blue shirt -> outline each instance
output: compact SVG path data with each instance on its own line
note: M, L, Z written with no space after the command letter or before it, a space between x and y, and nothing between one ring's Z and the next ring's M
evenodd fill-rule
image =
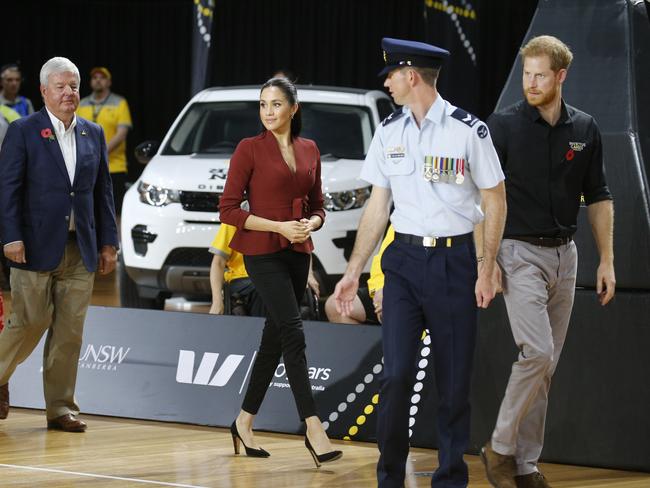
M366 157L360 177L373 185L391 189L395 209L391 216L391 222L397 232L416 235L437 237L458 235L472 232L475 225L484 218L480 206L480 190L496 187L504 178L499 160L486 125L473 116L450 104L438 95L419 128L410 110L406 108L386 119L376 132ZM449 177L440 177L438 182L428 181L424 178L426 156L441 171L444 167L450 170Z

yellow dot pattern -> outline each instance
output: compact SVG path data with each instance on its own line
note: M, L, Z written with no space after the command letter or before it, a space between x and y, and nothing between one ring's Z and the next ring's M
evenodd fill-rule
M363 425L367 421L367 417L373 413L375 409L375 405L377 405L379 401L379 394L374 394L371 399L371 404L366 405L363 410L365 415L359 415L356 419L356 425L351 426L348 430L348 434L342 438L345 440L349 440L356 435L359 431L359 426Z
M197 11L201 13L204 17L212 17L213 15L213 7L209 6L205 6L203 5L201 0L194 0L194 3L197 7Z
M477 16L476 12L473 8L469 8L461 6L455 6L451 5L447 2L443 2L434 0L425 0L425 5L430 8L451 14L454 13L460 17L476 20Z
M367 416L373 414L375 410L375 406L379 404L379 394L375 393L371 398L371 403L367 405L363 409L363 415L359 415L356 419L355 424L348 429L348 435L343 436L343 440L351 440L359 431L359 427L365 424L367 420ZM425 339L429 333L428 329L424 329L421 336L421 342Z

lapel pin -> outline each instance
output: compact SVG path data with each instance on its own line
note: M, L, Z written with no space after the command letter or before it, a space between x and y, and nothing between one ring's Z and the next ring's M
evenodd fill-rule
M84 129L82 129L81 134L81 136L87 136L87 131Z

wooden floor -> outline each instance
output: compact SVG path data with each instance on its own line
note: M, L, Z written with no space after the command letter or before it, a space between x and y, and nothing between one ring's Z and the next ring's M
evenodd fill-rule
M46 431L43 411L12 409L8 419L0 422L0 487L103 488L149 486L236 488L282 488L286 487L355 488L375 486L376 447L371 444L337 441L336 446L344 451L343 459L317 469L302 443L302 437L260 433L260 443L273 454L266 460L233 455L231 436L225 429L91 416L82 416L89 424L88 432L81 434ZM646 488L650 486L650 475L606 470L554 465L541 465L543 470L555 488L583 487L632 488ZM412 473L432 470L436 461L436 451L412 449L409 462L408 488L430 486L430 478ZM466 456L470 471L470 487L489 488L480 460L473 456Z
M259 434L262 445L273 454L270 459L256 459L233 455L231 438L226 430L207 427L91 416L82 416L90 425L85 435L46 431L44 412L13 408L8 419L0 422L0 487L50 488L168 486L194 488L204 487L217 488L359 488L376 486L375 469L378 454L375 444L335 441L336 446L344 451L344 458L317 470L300 437L274 434ZM625 472L560 465L540 465L554 488L584 487L631 488L650 488L650 474ZM436 451L412 448L408 466L407 488L430 486L430 477L425 474L436 468ZM119 306L119 296L115 277L114 273L108 277L97 277L92 304L103 306ZM470 488L489 488L482 465L478 457L466 456L470 471ZM166 309L185 311L208 311L205 304L190 304L172 300L167 302ZM5 313L11 308L9 295L5 292Z

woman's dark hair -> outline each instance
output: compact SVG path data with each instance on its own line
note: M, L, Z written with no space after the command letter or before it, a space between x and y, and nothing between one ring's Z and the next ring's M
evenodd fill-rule
M294 84L286 78L280 77L269 79L261 88L260 93L265 89L271 87L277 87L282 91L291 106L298 104L297 90ZM291 120L290 131L292 137L297 137L300 133L302 126L300 105L298 105L298 109Z

